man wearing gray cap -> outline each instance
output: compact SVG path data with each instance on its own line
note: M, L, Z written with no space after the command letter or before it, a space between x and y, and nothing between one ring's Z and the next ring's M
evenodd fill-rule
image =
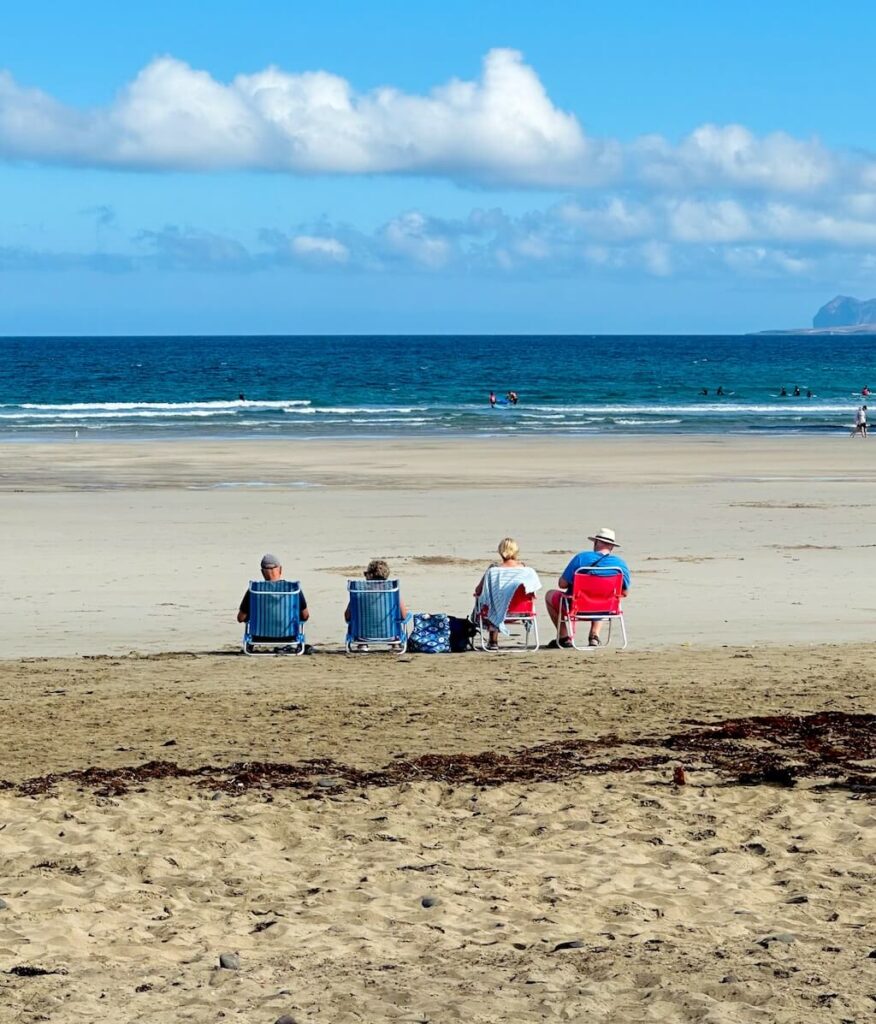
M265 581L275 581L282 578L282 566L278 557L272 554L265 554L262 558L260 564L261 573ZM250 592L248 588L240 604L236 620L240 623L248 622L250 615ZM309 617L309 612L304 594L300 592L299 605L301 621L307 621Z

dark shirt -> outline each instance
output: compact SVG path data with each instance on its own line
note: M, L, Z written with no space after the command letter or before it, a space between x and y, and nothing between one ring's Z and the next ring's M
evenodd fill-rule
M250 591L247 589L240 604L239 611L245 615L248 622L250 612ZM303 591L299 591L299 610L302 612L307 609L307 603Z

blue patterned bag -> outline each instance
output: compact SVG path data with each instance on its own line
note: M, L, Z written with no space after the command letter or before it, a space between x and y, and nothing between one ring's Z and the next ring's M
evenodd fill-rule
M413 616L413 627L408 642L408 652L433 654L450 652L450 623L448 615L440 613L418 613Z

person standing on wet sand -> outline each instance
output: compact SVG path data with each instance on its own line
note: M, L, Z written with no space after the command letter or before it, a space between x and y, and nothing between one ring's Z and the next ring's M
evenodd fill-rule
M867 412L867 405L861 405L856 412L855 426L850 436L853 437L860 435L862 438L866 439L868 435Z

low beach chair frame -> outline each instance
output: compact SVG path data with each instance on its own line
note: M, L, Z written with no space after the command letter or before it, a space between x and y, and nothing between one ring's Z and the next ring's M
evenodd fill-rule
M558 629L564 626L575 650L591 652L610 645L613 622L619 622L622 638L621 650L627 648L628 640L622 606L622 593L624 582L623 572L618 566L595 566L578 569L572 582L572 593L561 597L559 603ZM579 645L576 640L576 626L578 622L594 622L609 621L608 638L597 647L589 646L589 632L586 646ZM604 581L594 587L594 580Z
M523 644L511 645L493 648L489 648L489 637L490 625L488 617L488 609L484 608L479 611L476 605L472 615L472 619L478 631L478 641L481 650L490 653L506 652L511 653L525 653L538 651L540 644L538 630L537 613L535 607L536 594L526 593L522 584L517 590L504 619L503 625L522 625L524 630Z
M284 580L254 580L249 583L249 619L245 625L242 645L245 654L253 656L292 654L301 656L305 651L305 638L300 616L301 591L299 582Z
M350 617L348 623L345 644L348 653L370 653L372 647L385 647L394 653L403 653L407 650L408 636L408 626L413 617L410 613L402 616L399 580L378 580L348 579L347 584ZM381 635L383 631L375 631L368 621L369 617L372 623L380 623L391 626L389 635ZM365 601L379 606L370 610L370 614L363 615Z

